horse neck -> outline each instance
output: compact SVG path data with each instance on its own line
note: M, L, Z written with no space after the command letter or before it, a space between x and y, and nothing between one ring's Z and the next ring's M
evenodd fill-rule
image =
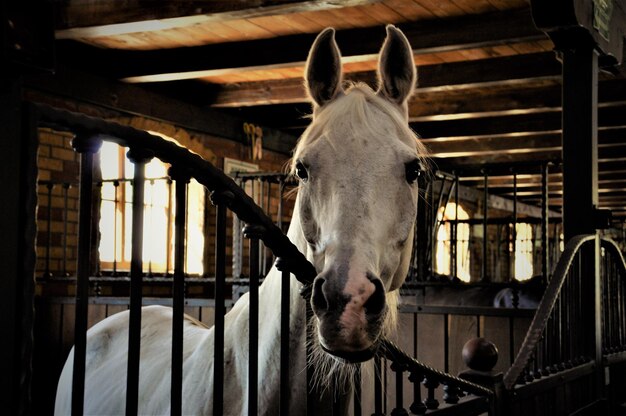
M276 309L275 311L279 317L280 306L280 302L275 301L279 298L282 285L282 273L273 266L260 289L260 293L261 299L267 299L265 306L270 309ZM302 284L291 274L290 283L290 314L292 325L298 324L299 320L304 318L305 310L305 300L301 297L300 292ZM299 214L296 208L293 213L292 218L287 234L291 242L308 258L308 245L304 237L299 221ZM298 203L297 197L295 203L296 207Z

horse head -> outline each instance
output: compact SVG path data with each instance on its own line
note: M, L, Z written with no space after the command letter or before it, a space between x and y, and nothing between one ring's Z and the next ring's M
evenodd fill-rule
M312 122L301 137L294 152L292 171L300 180L296 208L298 221L307 244L307 256L316 267L318 274L314 281L311 301L318 344L322 349L343 361L358 362L372 357L379 339L391 325L398 289L406 278L411 255L418 194L417 180L425 151L408 125L407 101L414 89L416 75L411 48L404 34L394 26L387 26L387 35L379 55L379 83L377 92L362 84L344 86L342 81L341 58L333 29L327 29L319 34L310 51L306 67L306 86L313 104Z

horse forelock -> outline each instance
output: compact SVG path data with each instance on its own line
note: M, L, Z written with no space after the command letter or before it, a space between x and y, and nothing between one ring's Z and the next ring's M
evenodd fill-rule
M294 151L291 163L291 172L294 173L295 163L306 148L318 140L325 139L331 148L336 150L342 146L346 131L338 131L336 126L342 126L352 137L373 138L383 143L391 139L389 128L391 122L395 131L395 137L410 150L414 151L417 158L425 160L427 153L425 146L419 141L419 137L409 126L407 120L397 105L378 95L367 85L363 83L355 83L346 88L345 92L329 103L317 109L312 117L312 121L299 140Z

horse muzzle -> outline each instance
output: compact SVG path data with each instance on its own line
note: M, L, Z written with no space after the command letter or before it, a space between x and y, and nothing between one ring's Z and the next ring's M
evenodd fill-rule
M314 280L311 301L311 305L317 319L317 327L320 345L325 352L344 362L360 362L368 360L373 357L377 349L375 340L379 339L386 310L386 299L384 287L381 280L370 273L357 273L352 271L336 268L328 270L321 274Z

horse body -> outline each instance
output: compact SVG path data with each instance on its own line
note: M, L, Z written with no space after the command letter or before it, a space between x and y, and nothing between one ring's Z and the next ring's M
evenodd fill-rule
M88 331L85 389L85 415L124 414L125 408L129 312L125 311L114 315L98 323ZM172 308L159 306L142 307L142 319L139 406L138 413L155 415L170 414L170 392ZM275 301L276 293L280 293L281 275L273 266L259 289L259 365L258 374L259 408L262 414L278 414L278 391L280 338L280 303ZM186 315L184 324L183 361L183 414L204 415L212 414L213 390L213 378L214 328L208 328ZM224 385L224 408L227 415L247 415L248 367L248 322L249 310L248 293L242 296L225 316ZM305 325L304 302L299 294L302 285L291 278L290 319L290 399L290 414L306 414L306 386L304 349ZM71 413L71 394L73 349L64 367L58 386L55 415L67 415ZM288 234L292 242L301 246L302 238L298 237L298 227L292 226Z
M316 414L328 414L322 407L332 405L328 395L349 393L348 382L354 369L349 363L368 360L375 352L378 339L392 330L399 288L406 277L410 259L418 192L416 182L423 148L409 128L406 102L413 90L416 76L410 45L399 29L389 26L379 61L380 86L376 93L364 84L344 90L341 84L341 61L333 30L328 28L318 36L309 55L306 72L307 88L314 104L313 121L300 140L294 153L293 171L301 181L288 236L315 266L318 274L314 281L311 305L314 312L312 348L317 388L321 398ZM128 339L128 312L107 318L88 331L85 394L85 414L124 414ZM139 414L169 414L172 314L170 308L146 307L142 313ZM280 292L281 274L273 267L261 286L259 296L259 410L261 414L277 414L279 397L280 303L275 300ZM212 413L214 331L188 318L184 324L183 413L196 415ZM230 415L247 414L249 302L247 294L240 298L225 318L224 410ZM306 414L305 304L300 296L301 285L292 278L290 305L290 414ZM73 353L70 353L59 382L55 414L70 414ZM339 391L324 391L333 379L343 386Z

